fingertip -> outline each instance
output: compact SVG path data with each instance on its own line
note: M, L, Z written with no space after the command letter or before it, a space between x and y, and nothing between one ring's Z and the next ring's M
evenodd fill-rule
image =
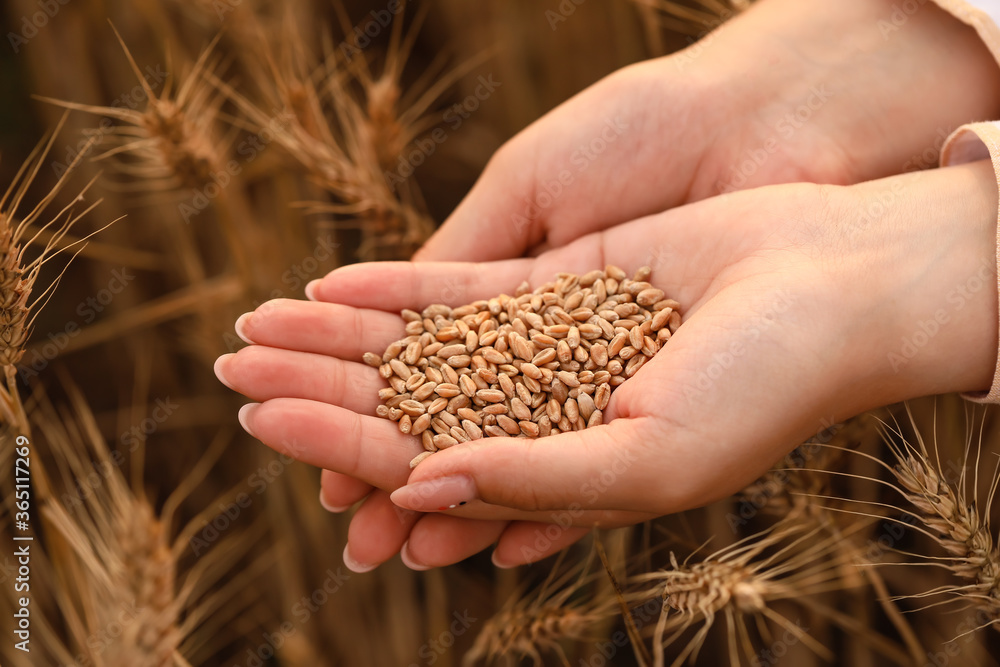
M342 513L351 508L351 505L338 506L330 504L325 497L323 489L321 489L319 495L319 501L321 506L328 512L337 514Z
M213 366L213 370L218 380L228 388L232 390L235 390L228 378L226 372L227 367L229 363L229 359L235 355L232 354L224 354L217 358Z
M409 548L409 541L405 542L400 550L400 558L404 565L410 569L416 571L425 571L431 569L431 567L420 563L413 559L412 555Z
M351 571L359 574L369 572L375 569L379 565L377 564L362 563L354 559L350 551L350 544L348 543L345 547L342 556L343 561L345 566Z
M345 512L351 509L367 498L373 492L373 487L369 484L358 479L329 470L324 469L321 473L320 482L320 504L330 512L339 513Z
M390 499L394 504L408 510L428 512L433 511L445 511L465 505L477 497L476 485L472 477L466 474L455 474L417 482L403 486L392 492Z
M319 301L318 293L319 287L322 281L321 279L315 279L306 284L304 291L306 298L312 301Z
M249 323L254 313L252 312L248 312L241 315L235 322L234 329L238 337L245 342L249 344L256 344L250 337L247 331Z
M260 403L248 403L241 407L238 414L238 421L247 433L256 438L256 436L252 427L254 414L260 406Z
M499 550L495 549L492 553L491 560L494 566L500 569L512 569L519 564L514 563L510 563L504 560L500 554Z

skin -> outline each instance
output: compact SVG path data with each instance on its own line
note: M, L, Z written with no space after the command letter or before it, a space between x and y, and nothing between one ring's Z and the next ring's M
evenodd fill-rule
M997 67L973 31L928 3L885 38L877 23L891 13L891 2L864 0L824 3L765 0L689 52L628 67L581 93L522 132L497 153L472 191L419 254L420 263L369 264L342 268L309 286L310 303L278 299L241 318L236 329L254 346L220 358L215 370L225 384L259 402L241 411L241 423L265 444L324 469L321 500L338 511L364 500L352 518L344 563L363 572L398 553L415 569L450 564L495 543L494 562L503 567L539 559L573 542L595 525L621 525L709 503L751 482L797 444L850 415L917 395L988 389L996 362L997 316L996 263L997 186L991 165L977 164L865 181L918 167L912 160L959 123L998 115ZM530 442L497 439L453 447L428 459L411 474L406 462L421 450L419 441L373 415L381 382L360 356L403 336L398 310L442 301L459 304L513 290L524 278L537 285L559 271L586 271L607 264L655 267L650 280L684 305L686 322L664 351L614 394L602 427ZM565 169L572 174L548 206L530 206ZM746 179L733 175L774 137L778 141ZM605 148L597 155L576 152L604 132ZM438 512L441 500L470 499L459 509ZM812 101L808 118L787 115Z

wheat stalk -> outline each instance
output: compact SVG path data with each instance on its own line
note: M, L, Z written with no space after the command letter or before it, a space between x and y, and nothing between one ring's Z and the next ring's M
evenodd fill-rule
M38 99L64 108L115 119L120 123L107 133L107 141L114 145L92 159L99 161L114 157L118 158L116 166L131 179L117 185L122 189L169 191L181 188L199 188L210 182L220 168L223 152L215 135L215 127L223 100L206 81L206 75L217 67L217 61L211 58L218 37L204 50L176 91L172 90L172 78L168 77L162 93L158 94L144 75L119 33L112 27L146 100L145 109L137 109L114 106L89 105L43 97Z
M257 534L223 536L217 548L210 550L193 565L185 569L181 564L192 536L215 514L214 503L175 533L173 521L182 501L203 479L229 442L229 434L221 433L157 513L141 488L132 489L119 466L121 459L113 456L79 390L73 385L66 386L74 411L59 413L44 399L32 415L39 443L51 448L56 457L56 474L36 464L35 471L42 514L52 534L44 542L58 579L52 590L75 645L73 652L102 667L161 667L189 665L185 653L192 653L203 640L193 637L200 626L210 619L223 622L240 611L238 605L227 605L234 592L224 586L205 596L231 563L242 555ZM94 638L107 636L107 628L117 628L121 634L112 642L95 642ZM241 577L252 576L260 567L250 567ZM54 485L58 479L65 483L62 494ZM92 481L96 470L101 476L99 484ZM235 581L237 591L246 583Z
M898 426L885 434L885 440L896 461L896 466L887 466L899 486L892 486L910 506L907 511L915 515L921 524L921 532L928 536L949 555L943 558L910 554L933 566L941 566L968 583L934 589L924 595L948 595L969 603L985 613L989 620L982 625L1000 629L1000 552L993 535L989 517L1000 480L1000 469L991 476L986 503L981 509L977 504L979 497L979 466L982 456L983 425L974 444L973 431L968 432L964 448L964 464L956 481L944 473L935 429L932 447L928 447L907 405L907 411L917 440L913 444L903 437ZM969 489L969 459L972 458L972 483ZM901 443L896 444L892 435Z
M269 132L273 142L298 163L315 182L333 197L334 202L314 202L302 204L308 213L331 213L338 220L334 226L340 229L360 229L363 239L358 255L372 258L383 248L393 250L401 245L415 247L433 231L433 224L411 204L397 199L384 178L376 151L369 140L371 136L364 111L351 93L336 95L330 91L345 85L337 82L346 76L344 72L320 66L318 75L299 75L298 70L281 68L267 55L264 62L281 73L273 77L283 85L265 93L266 102L260 107L228 83L216 77L209 78L243 113L245 120L237 122L258 134ZM317 88L314 79L326 79L322 89ZM272 116L265 108L277 109L281 112Z
M933 534L939 545L954 558L949 569L959 577L976 581L978 592L995 613L1000 612L1000 554L994 544L987 515L981 517L976 506L966 502L928 461L909 455L897 467L897 478L904 492L904 496L918 512L923 523Z
M838 508L839 511L891 521L922 534L940 547L948 555L944 556L899 551L908 558L904 565L922 565L944 569L966 583L938 587L920 594L900 596L896 599L946 596L945 601L933 603L929 606L952 602L964 602L980 610L987 620L969 632L988 626L1000 629L1000 551L992 534L990 515L1000 479L1000 469L991 476L985 506L979 507L979 466L982 456L984 428L980 424L978 441L968 430L964 446L962 467L957 477L944 473L934 420L933 445L928 447L908 404L906 409L915 437L915 442L908 441L899 425L882 424L883 441L894 459L893 465L864 452L852 452L870 460L889 473L890 481L865 477L897 493L905 503L899 506L888 503L819 496L821 500L871 504L873 509L867 512ZM911 525L896 516L912 516L916 521Z
M403 90L400 80L426 10L422 10L406 35L402 35L402 13L395 17L382 71L374 75L365 56L346 54L327 42L324 56L319 63L306 54L289 20L277 37L257 27L258 62L254 67L270 75L260 80L261 102L255 102L218 77L209 78L243 112L245 120L236 123L258 133L266 131L335 201L303 203L308 213L333 214L336 228L361 231L362 240L357 254L369 259L407 255L428 237L435 226L422 210L422 197L413 179L393 171L415 139L442 120L428 111L439 97L465 73L485 60L485 52L433 80L442 65L435 62L411 88ZM341 9L340 16L346 34L350 32L350 22ZM285 43L288 47L280 50L274 42Z
M661 667L665 662L665 651L693 627L698 630L672 664L679 665L689 658L694 661L719 616L725 621L730 661L734 667L741 664L741 654L749 658L755 655L747 618L754 620L762 636L767 637L766 620L790 633L819 656L830 660L832 653L797 625L771 608L778 601L801 602L808 597L842 589L849 584L842 576L843 567L851 562L852 554L843 550L841 545L844 535L817 525L802 524L791 518L724 548L699 561L693 561L693 555L681 563L671 552L670 569L631 576L628 599L641 601L656 597L663 601L663 610L654 632L654 666Z
M463 658L463 666L470 667L485 659L490 665L501 659L519 659L530 658L536 666L544 664L543 655L552 654L566 667L570 664L563 648L564 641L586 642L599 640L600 636L595 631L602 623L616 616L618 611L616 598L592 587L605 576L601 570L590 571L591 557L569 568L563 568L565 551L552 567L543 584L536 590L526 595L524 590L517 591L494 616L487 620L471 648Z
M96 162L115 158L114 164L127 179L115 184L119 190L160 193L174 197L199 192L212 202L238 272L247 288L253 285L253 274L240 225L251 217L246 203L237 188L228 187L234 176L227 171L225 150L215 131L225 99L210 82L219 66L219 58L212 55L222 33L208 44L175 91L172 77L168 76L162 92L158 94L146 79L121 36L112 26L124 54L143 91L146 101L144 109L88 105L42 97L38 99L69 109L114 118L120 122L100 139L113 145L93 158ZM181 201L178 211L188 222L197 208ZM204 271L198 266L192 279L204 278Z
M71 250L76 244L81 246L85 238L70 244L62 243L72 226L101 202L96 201L77 213L73 207L82 200L95 181L87 184L70 203L53 216L47 213L49 206L62 189L79 162L79 158L72 163L46 195L26 213L21 212L28 190L32 185L65 121L65 115L50 136L38 144L21 167L0 201L0 365L3 369L5 385L0 385L0 426L11 425L20 434L28 434L28 422L17 386L17 365L23 356L35 317L57 286L62 273L50 284L40 291L35 288L42 266L62 251ZM29 247L39 246L33 257L29 257Z

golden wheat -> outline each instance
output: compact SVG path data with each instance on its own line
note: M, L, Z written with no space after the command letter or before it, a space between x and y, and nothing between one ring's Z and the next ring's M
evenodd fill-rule
M681 564L671 552L670 569L631 576L629 600L643 601L655 596L663 600L663 610L654 632L654 665L661 667L665 660L665 650L693 628L699 628L672 664L676 666L688 659L695 661L718 616L725 621L730 663L735 667L741 664L742 656L750 658L756 655L746 618L752 619L760 626L766 619L789 633L820 656L830 660L832 653L793 622L771 608L775 602L795 600L845 588L840 569L846 558L838 546L843 536L827 533L822 526L803 525L791 518L696 561L691 556Z
M248 546L246 533L221 537L219 548L210 550L191 568L180 567L193 535L214 515L213 507L202 511L180 530L173 529L174 516L185 496L201 482L230 439L223 433L166 502L158 516L141 488L131 489L121 468L123 457L109 449L81 393L73 386L68 387L73 411L57 412L44 398L33 413L36 451L51 450L55 457L55 470L42 467L40 454L35 456L33 469L43 516L52 536L42 543L58 579L53 584L62 619L71 631L71 644L65 648L97 665L112 667L164 667L189 664L182 652L200 626L215 615L230 619L239 607L225 605L233 595L224 588L206 597L207 590ZM118 635L110 642L95 640L107 636L113 628Z
M75 160L45 196L25 213L21 210L26 203L25 198L65 121L65 115L49 138L40 142L24 163L0 200L0 365L3 369L5 386L0 389L0 426L11 425L22 434L27 433L28 425L17 387L17 365L23 356L37 311L51 296L62 274L43 290L36 290L35 285L42 267L62 250L82 247L81 243L62 245L63 240L73 225L100 203L96 202L77 210L94 181L84 187L71 203L46 220L48 209L79 162Z
M948 555L942 556L906 553L911 559L907 564L919 563L947 570L967 583L939 587L918 596L922 598L942 596L954 602L970 604L983 612L987 619L979 625L1000 628L1000 552L992 533L990 515L1000 479L1000 470L990 477L985 505L981 509L977 502L979 495L979 468L983 447L981 426L978 440L968 431L961 467L951 464L945 471L938 446L936 429L932 434L933 445L929 447L907 406L907 411L915 436L915 443L906 439L898 425L884 428L884 441L894 460L894 466L862 453L857 454L872 459L892 476L893 482L874 480L899 494L906 503L902 507L880 502L873 509L886 520L910 527L896 516L916 516L917 524L914 528L937 544ZM844 498L847 503L860 502Z
M215 40L204 50L176 91L171 89L172 79L168 79L163 91L158 95L136 62L121 36L114 30L130 67L143 91L146 107L141 110L120 106L95 106L43 97L38 99L68 109L82 111L96 116L116 119L120 124L97 136L114 145L93 157L97 161L117 157L116 166L128 179L116 184L123 190L139 190L170 191L180 188L200 188L211 182L222 166L221 151L216 133L217 119L223 100L207 82L206 75L217 67L217 63L212 57Z
M530 658L536 667L543 664L543 655L553 655L564 665L570 665L564 647L567 642L593 642L601 637L595 631L606 621L616 615L618 608L615 598L594 585L606 576L602 570L591 571L592 556L568 567L563 567L564 558L560 555L542 586L526 596L523 590L515 592L495 615L487 620L471 648L464 657L462 664L469 667L483 661L490 665L501 660Z

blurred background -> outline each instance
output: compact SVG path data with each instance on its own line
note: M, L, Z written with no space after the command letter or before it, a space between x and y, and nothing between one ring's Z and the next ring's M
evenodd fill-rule
M997 446L995 419L951 396L899 406L827 429L743 493L714 506L593 537L541 564L506 572L493 569L487 553L446 569L415 574L395 560L366 575L351 574L341 563L348 519L319 508L319 472L281 457L243 433L235 419L241 400L215 380L213 360L242 346L231 327L238 316L272 297L302 298L305 284L338 266L359 261L407 259L471 186L495 149L546 111L623 65L683 49L747 5L735 0L578 0L397 3L378 0L7 0L0 15L0 189L13 188L0 214L5 236L3 285L7 380L2 443L3 544L12 544L14 437L22 434L32 442L32 653L17 652L7 631L0 652L2 665L312 665L613 664L785 665L996 664L1000 646L992 624L1000 611L1000 558L989 523ZM4 628L16 604L12 547L0 555ZM19 270L45 257L36 274Z

